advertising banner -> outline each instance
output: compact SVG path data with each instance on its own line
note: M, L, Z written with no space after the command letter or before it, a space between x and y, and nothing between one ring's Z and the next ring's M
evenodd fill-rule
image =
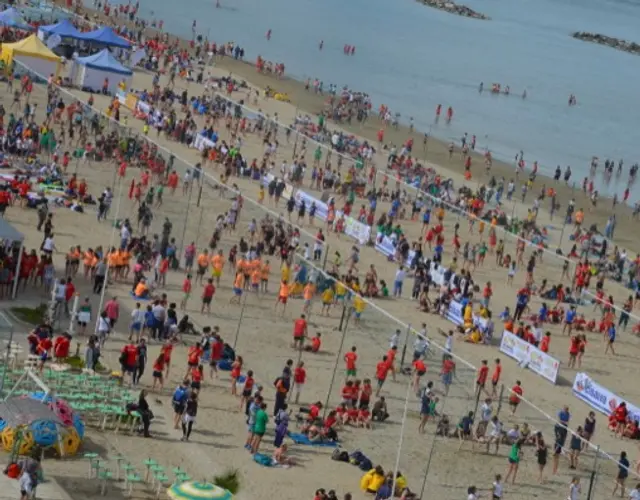
M518 361L522 366L527 368L540 375L544 378L555 384L557 380L559 369L559 361L545 353L533 345L518 337L509 331L505 330L502 335L500 347L500 351Z
M610 415L621 402L625 401L630 418L635 421L640 419L640 409L624 399L619 397L590 378L588 374L579 371L576 375L572 388L574 395L586 403L594 409L606 415Z

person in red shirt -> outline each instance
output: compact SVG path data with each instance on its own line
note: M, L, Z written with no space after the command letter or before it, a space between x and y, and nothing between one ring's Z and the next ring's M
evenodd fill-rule
M395 359L397 352L397 346L394 345L394 346L389 349L386 354L389 366L389 371L390 371L392 375L392 379L395 383L396 379L395 360Z
M303 313L299 318L294 321L293 336L293 343L292 347L302 351L303 348L304 340L307 335L307 324L306 317Z
M243 363L243 359L241 356L237 356L233 362L231 368L231 393L233 396L237 395L237 381L241 374Z
M137 346L130 342L123 346L121 352L120 361L122 369L122 374L124 379L125 374L129 374L133 375L136 368L138 351L137 350Z
M478 371L476 382L476 390L475 392L477 396L481 391L487 392L485 388L486 382L488 378L489 371L488 362L487 360L482 360L481 365Z
M321 334L318 332L311 340L311 345L309 346L305 346L305 351L316 353L319 352L321 345Z
M413 371L414 375L413 382L413 389L415 393L418 393L421 377L426 374L427 369L425 364L419 356L413 362Z
M201 345L197 344L190 347L187 354L188 358L187 360L188 364L187 371L184 378L188 377L191 370L196 367L200 365L200 360L203 354L203 350Z
M511 414L514 415L517 408L521 401L521 397L523 394L523 390L521 386L521 381L517 380L515 385L512 387L510 396L509 397L509 404L511 408Z
M65 290L65 312L68 316L70 315L69 306L70 301L74 297L76 290L71 277L68 277L67 280Z
M388 360L388 358L385 354L382 359L376 366L376 376L377 384L376 397L378 397L386 379L390 366Z
M294 404L298 404L300 395L306 381L306 371L304 367L304 362L300 361L297 365L294 371L294 381L295 397Z
M182 287L183 297L180 303L180 310L186 310L188 300L191 294L192 288L192 275L188 273L185 279L184 279Z
M502 366L499 358L495 358L495 364L494 369L491 380L492 384L492 393L491 397L496 399L497 395L497 386L500 380L502 368Z
M551 332L547 331L541 341L539 347L542 352L547 353L548 353L550 344L551 336Z
M214 296L216 290L213 284L213 279L210 278L204 288L202 298L202 302L201 313L204 313L205 307L207 310L207 314L210 315L212 310L210 309L212 300Z
M51 339L48 336L41 339L38 343L36 349L37 354L40 356L40 360L39 371L42 372L45 364L47 360L48 360L50 356L50 352L53 346Z
M252 370L248 370L241 395L240 406L241 412L245 407L246 403L248 402L251 397L253 388L255 382L254 375Z
M70 343L71 337L66 333L65 333L55 338L53 345L53 348L55 361L59 363L64 361L69 355Z
M575 335L570 338L569 355L568 368L575 368L577 358L579 351L581 338L580 335Z
M197 365L199 366L191 368L191 387L192 393L197 393L200 391L203 378L204 369L202 365Z
M353 407L354 385L353 381L349 380L342 389L341 393L342 397L342 403L346 405L348 409L349 408Z
M222 339L218 333L214 333L212 343L211 341L210 364L210 374L211 378L217 377L217 366L222 358L224 348L224 344ZM219 327L213 327L216 329Z
M155 391L157 384L159 384L160 393L163 390L164 372L166 361L164 353L160 352L153 364L153 380L152 391Z
M358 357L356 352L357 348L354 346L352 346L351 351L345 354L344 358L346 365L346 376L345 380L349 380L357 376L357 371L356 364Z
M628 412L628 410L626 406L626 402L622 401L616 408L613 413L614 418L615 416L616 428L616 435L619 435L622 439L626 423Z
M364 379L362 388L360 393L359 402L359 407L361 408L368 407L370 403L371 396L373 392L370 378Z
M165 342L161 348L161 352L164 356L165 360L165 368L166 370L165 377L169 376L171 362L171 358L172 352L174 347L172 339L170 339L166 342Z

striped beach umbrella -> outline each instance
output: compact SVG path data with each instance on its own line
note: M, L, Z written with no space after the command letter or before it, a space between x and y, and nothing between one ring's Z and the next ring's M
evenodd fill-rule
M172 485L167 491L168 496L173 500L230 500L234 497L229 491L207 482L188 481L178 484Z

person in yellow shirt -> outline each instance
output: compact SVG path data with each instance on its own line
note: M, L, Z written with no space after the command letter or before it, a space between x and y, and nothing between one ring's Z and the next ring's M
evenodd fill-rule
M310 311L311 306L311 302L315 293L315 285L310 282L305 285L303 292L303 298L304 300L303 313L308 314Z
M225 263L225 259L222 249L218 253L211 258L212 272L212 276L215 280L218 287Z
M366 303L360 294L356 294L353 301L354 315L354 324L360 324L361 317L362 313L366 307Z
M326 316L329 316L330 309L333 304L334 300L334 291L332 287L327 287L322 293L322 306L321 315L326 312Z
M287 282L288 283L290 279L290 269L287 263L285 262L284 262L281 268L281 281Z
M274 308L274 311L277 311L278 304L283 303L282 315L284 315L289 295L289 286L286 280L282 280Z
M230 300L230 304L232 303L239 304L242 296L245 281L243 272L237 272L234 282L233 289L233 295Z
M347 290L346 286L341 282L337 282L336 284L335 295L335 303L342 302L343 302L346 296Z
M209 259L208 250L206 249L197 257L197 262L196 284L203 284L203 278L208 268L209 263Z
M267 293L268 284L270 273L270 261L266 260L264 264L261 267L261 289L262 293Z
M260 185L258 196L258 200L257 201L261 204L263 203L265 196L265 190L264 185Z

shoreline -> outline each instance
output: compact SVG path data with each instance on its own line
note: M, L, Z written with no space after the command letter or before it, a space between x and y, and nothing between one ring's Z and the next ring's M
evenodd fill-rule
M416 144L414 159L428 167L434 168L442 178L456 177L462 180L464 173L464 161L461 155L460 141L455 141L453 157L449 158L449 142L429 135L426 148L421 146L424 133L401 124L396 128L385 125L374 112L364 123L347 124L327 120L327 129L341 129L358 137L365 139L379 150L377 136L379 130L384 128L385 144L399 147L411 136ZM274 91L287 94L291 105L304 114L316 115L323 110L328 95L315 94L311 89L307 90L304 82L288 76L276 77L271 74L259 73L254 63L246 60L236 60L231 57L215 59L214 66L221 70L228 71L237 79L245 80L251 86L262 90L269 86ZM534 196L538 194L542 186L552 187L556 190L559 207L556 213L557 224L561 224L569 200L575 198L577 208L585 208L587 225L595 224L602 233L607 220L611 213L611 198L602 197L594 211L586 211L592 206L589 197L580 187L581 179L572 178L570 186L561 181L556 184L551 176L538 173L528 195L526 207L532 207ZM483 152L470 151L472 179L464 185L473 189L489 182L492 176L498 181L504 177L506 185L512 178L516 184L515 198L519 199L520 188L531 172L526 170L517 173L516 164L493 158L490 174L485 171ZM632 238L634 223L631 219L632 207L619 202L616 208L617 225L616 230L617 238L613 244L640 252L640 243ZM92 8L83 5L72 12L91 23L96 20L113 26L114 18ZM177 39L180 47L190 49L190 41L170 32L148 26L142 31L148 35L166 34L172 42ZM119 26L135 27L135 23L118 16ZM64 0L52 0L53 4L67 12ZM541 212L549 217L549 210L546 201L541 204ZM376 165L379 172L388 172L384 165ZM510 213L511 207L504 206L505 211ZM462 185L457 182L457 189ZM623 238L619 235L630 235Z

